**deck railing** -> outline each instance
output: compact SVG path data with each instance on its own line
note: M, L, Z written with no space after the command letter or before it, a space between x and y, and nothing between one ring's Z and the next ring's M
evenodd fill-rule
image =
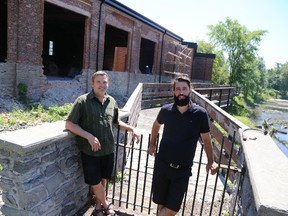
M58 122L0 134L0 188L2 195L0 202L1 212L6 215L74 215L76 211L88 201L88 187L84 182L79 157L79 151L76 149L74 135L64 129L64 122ZM225 178L224 185L225 191L230 178L234 186L229 192L232 197L230 214L245 215L256 215L279 216L288 215L288 180L288 164L287 158L275 144L269 136L264 134L261 130L251 129L224 111L218 106L197 92L193 91L192 100L206 109L211 119L211 130L215 152L215 157L219 162ZM145 89L146 84L140 83L124 107L121 113L122 118L135 126L141 109L141 104L149 107L159 106L164 103L169 102L171 98L163 98L163 92L157 96L162 100L154 101L157 97L156 91L151 89L163 88L161 84L148 85L149 88ZM118 146L123 150L117 163L122 161L121 167L127 162L124 147ZM120 144L131 143L131 138L125 135L116 140ZM148 102L146 91L154 92L153 101ZM134 168L139 171L143 166ZM181 215L186 215L186 208ZM133 181L130 186L136 185ZM204 189L202 201L205 196ZM138 191L141 185L137 185ZM203 163L199 161L199 166ZM195 211L194 207L190 210ZM206 210L203 215L207 214Z
M233 97L239 94L240 88L225 86L216 86L212 87L209 83L205 88L205 84L201 83L192 84L194 91L199 92L203 96L208 99L215 104L222 108L227 107L231 105ZM142 101L142 107L153 107L153 106L173 101L172 87L171 83L143 83Z
M193 84L192 101L207 109L208 113L211 118L211 132L213 140L215 157L217 160L221 159L221 165L224 170L230 169L229 179L233 182L235 178L235 174L238 170L236 166L237 164L237 154L240 141L239 135L237 135L238 128L245 128L246 126L236 119L221 109L220 106L230 106L234 95L239 94L239 89L234 87L221 86L204 88L203 84ZM159 106L173 101L172 86L170 83L143 83L142 98L142 108ZM236 136L237 145L233 145L233 136ZM223 150L221 153L221 145L223 142Z

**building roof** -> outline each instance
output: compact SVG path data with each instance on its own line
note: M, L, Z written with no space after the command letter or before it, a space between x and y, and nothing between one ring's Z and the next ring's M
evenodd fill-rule
M124 13L146 24L170 36L179 41L183 41L183 38L182 38L174 33L172 32L160 25L150 19L135 11L123 4L115 0L99 0L106 4L111 6Z

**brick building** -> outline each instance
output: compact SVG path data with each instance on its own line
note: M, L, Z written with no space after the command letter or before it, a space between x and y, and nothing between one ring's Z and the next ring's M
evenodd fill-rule
M38 100L51 88L65 83L69 86L76 86L86 93L89 87L91 74L96 70L108 70L114 77L113 83L119 87L119 82L128 82L126 86L121 85L121 94L129 94L138 82L148 81L153 82L163 82L167 81L176 74L186 74L193 80L201 82L211 82L211 77L213 62L215 55L197 53L197 43L184 42L182 38L133 10L116 1L108 0L11 0L2 0L0 4L0 96L10 95L17 96L17 84L22 83L28 85L28 96L34 100Z

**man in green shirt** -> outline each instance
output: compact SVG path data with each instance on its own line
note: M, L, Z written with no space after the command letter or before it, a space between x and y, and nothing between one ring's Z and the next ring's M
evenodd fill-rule
M133 134L138 144L140 136L135 129L119 119L119 111L117 103L114 98L107 94L108 82L108 76L106 72L98 71L93 74L92 79L92 86L93 90L89 93L82 95L76 99L66 121L66 129L67 129L76 135L77 145L81 153L85 183L91 185L92 190L96 198L96 204L95 206L94 215L102 216L103 212L107 215L114 215L115 213L110 207L105 195L105 191L107 179L111 179L112 172L114 164L114 145L113 126L119 126L121 130L126 130L133 133Z

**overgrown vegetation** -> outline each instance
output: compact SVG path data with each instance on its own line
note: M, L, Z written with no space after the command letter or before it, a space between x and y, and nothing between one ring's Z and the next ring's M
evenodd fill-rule
M17 86L19 99L21 102L27 106L28 106L28 105L30 102L27 96L28 88L28 86L24 83L19 83Z
M233 98L233 102L231 106L226 111L233 116L246 125L251 128L255 128L256 126L254 121L252 120L253 118L254 113L251 111L252 109L253 104L247 104L247 103L241 94L240 95Z
M53 122L61 120L64 120L69 112L72 106L72 104L65 104L62 106L54 106L47 108L43 107L42 105L34 106L28 105L30 106L26 110L16 109L11 112L7 113L1 113L0 116L0 129L3 130L8 130L12 128L16 125L24 126L27 125L35 126L35 125L47 122Z

